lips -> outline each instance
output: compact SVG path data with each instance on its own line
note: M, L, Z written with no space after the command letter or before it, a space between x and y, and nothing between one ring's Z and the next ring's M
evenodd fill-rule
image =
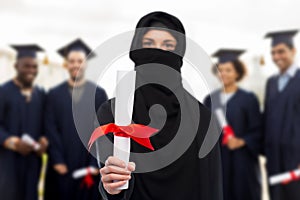
M285 63L281 60L277 60L276 63L278 65L283 65Z
M35 74L28 74L24 77L27 79L34 79L35 78Z

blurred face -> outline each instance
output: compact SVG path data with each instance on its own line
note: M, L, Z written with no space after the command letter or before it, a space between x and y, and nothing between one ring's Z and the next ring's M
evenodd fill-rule
M291 49L285 44L283 43L273 46L271 52L272 58L274 62L278 67L281 72L287 71L286 70L287 68L293 64L296 52L295 48Z
M172 36L169 32L161 30L150 30L143 36L142 43L142 47L145 48L154 48L161 49L167 51L174 51L176 47L177 43L176 39Z
M36 59L31 57L25 57L18 59L17 64L16 62L15 68L17 72L17 77L20 82L26 87L30 87L33 84L34 80L38 73L38 65Z
M66 62L66 67L70 75L70 78L75 81L77 78L77 80L81 80L84 76L84 72L86 68L86 64L85 60L86 58L86 54L82 51L72 51L68 54Z
M236 83L236 81L238 77L239 76L234 67L232 63L231 62L227 62L218 65L218 75L219 79L223 82L224 86L232 85L232 84Z

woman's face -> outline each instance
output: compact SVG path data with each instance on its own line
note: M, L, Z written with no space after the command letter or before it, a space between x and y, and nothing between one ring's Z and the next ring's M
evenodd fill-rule
M176 48L177 42L175 38L167 31L161 30L150 30L143 36L142 43L142 47L145 48L154 48L161 49L167 51L174 51Z
M235 83L238 77L238 74L235 69L232 62L227 62L218 65L218 76L221 81L222 81L225 86L230 85Z

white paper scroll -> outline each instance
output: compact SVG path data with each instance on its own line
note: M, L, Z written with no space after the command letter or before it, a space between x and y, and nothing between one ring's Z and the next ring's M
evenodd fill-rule
M115 109L115 124L119 126L126 126L131 124L132 118L133 107L134 99L135 84L136 72L134 71L117 71L117 86L116 90ZM130 151L130 138L117 136L114 136L114 156L115 156L124 161L127 165L129 161ZM119 188L119 190L128 189L128 180L127 183ZM118 83L122 80L121 84Z
M35 151L37 151L41 148L40 144L35 141L29 134L24 133L21 138L23 142L24 142L33 147Z
M89 173L96 173L98 169L94 167L90 166L91 167L88 167L76 170L72 173L72 177L75 179L77 179L81 178L85 176Z
M292 172L296 177L300 178L300 169L296 169L296 170L288 172L287 172L280 174L272 176L269 178L269 182L271 186L274 185L282 183L282 182L289 181L293 180Z
M223 110L221 108L217 108L215 111L217 119L218 119L218 123L219 122L221 127L223 128L229 125L228 124L228 123L224 114Z

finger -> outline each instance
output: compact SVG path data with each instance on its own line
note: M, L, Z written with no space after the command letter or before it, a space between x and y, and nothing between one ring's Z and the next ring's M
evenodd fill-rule
M106 165L113 165L118 166L124 168L126 167L126 166L125 162L121 160L116 157L110 156L106 161Z
M126 175L112 174L107 174L109 175L102 176L102 179L101 177L102 182L107 183L105 182L120 181L126 181L132 178L131 177L130 175Z
M122 168L112 165L108 165L110 166L103 167L100 171L101 174L107 174L112 173L124 175L129 175L131 172L125 169L126 168Z
M127 168L130 172L135 171L135 168L136 166L134 162L129 162Z
M126 184L127 181L117 181L119 182L114 182L105 184L104 187L111 191L115 190L120 187Z
M32 146L27 143L22 141L21 142L20 144L25 147L30 147Z
M33 149L33 147L29 145L27 145L27 144L23 146L23 149L28 152L32 151Z

